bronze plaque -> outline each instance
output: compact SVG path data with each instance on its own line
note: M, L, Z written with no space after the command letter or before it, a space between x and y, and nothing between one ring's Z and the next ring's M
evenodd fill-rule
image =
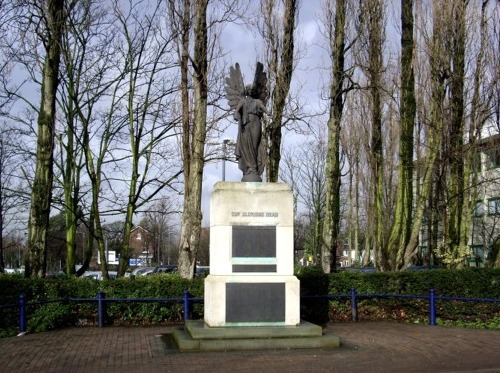
M276 257L276 226L232 226L232 257L259 258L266 257Z
M286 305L285 298L285 283L226 283L226 322L237 322L241 323L248 322L284 322Z

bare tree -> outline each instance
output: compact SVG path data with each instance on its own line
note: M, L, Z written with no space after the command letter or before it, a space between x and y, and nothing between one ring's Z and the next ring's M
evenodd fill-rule
M206 140L213 133L217 133L220 119L228 114L226 112L220 113L218 102L222 98L225 69L218 65L222 55L219 39L221 28L239 15L240 6L245 5L237 0L223 1L211 1L169 0L170 23L177 41L177 52L180 64L180 76L181 146L184 182L184 198L179 247L179 272L183 278L193 278L197 252L200 242L202 216L201 205L203 168L207 160L205 153Z
M66 260L66 274L71 275L75 274L77 233L78 224L84 223L83 214L83 195L81 181L86 162L85 151L89 144L83 144L88 124L94 112L94 108L110 85L103 80L106 70L110 68L106 58L107 51L103 49L112 39L109 35L105 35L102 28L104 15L102 9L96 6L97 2L93 0L79 1L72 13L68 15L66 30L61 43L61 51L62 59L60 93L58 102L65 119L61 124L63 128L57 136L60 152L55 158L55 164L59 171L60 178L55 181L61 186L62 192L61 204L65 216ZM88 268L92 253L88 253L79 272L80 275Z
M174 225L173 215L178 213L178 209L170 198L164 197L152 204L150 208L145 211L144 215L143 224L153 235L155 252L154 259L158 265L165 263L169 265L172 258L170 251L171 247L172 229Z
M17 152L16 145L16 141L12 130L8 128L6 122L1 122L0 125L0 222L0 272L3 272L5 267L5 254L4 249L10 247L8 240L4 242L4 237L11 237L15 246L19 247L20 243L15 236L21 237L15 230L19 223L15 216L22 214L24 209L22 205L26 205L26 196L21 191L23 187L18 172L24 158ZM20 254L18 259L20 261Z
M266 50L268 74L274 87L270 88L271 96L271 117L263 133L268 149L267 169L266 173L268 182L278 182L282 133L283 117L290 88L294 66L294 34L299 4L299 0L283 0L283 11L282 16L278 15L281 9L276 0L263 0L260 7L262 19L262 23L259 27L259 31L262 35Z
M446 8L446 26L447 35L445 42L450 54L450 62L448 69L450 115L448 125L445 130L448 131L443 138L447 140L445 144L446 160L448 164L448 175L446 186L447 202L449 213L445 230L445 244L451 248L459 248L460 244L462 223L462 215L464 203L464 160L463 155L465 120L464 122L465 106L464 86L465 80L465 68L466 26L466 0L456 0L452 6Z
M364 116L362 111L360 112L353 109L360 106L355 101L356 97L349 95L346 101L346 110L345 123L341 133L341 143L348 167L348 202L347 235L350 248L354 253L354 262L358 265L368 265L370 257L370 245L365 245L365 250L362 250L361 242L363 235L362 225L364 216L366 216L366 210L362 206L362 197L365 192L361 186L364 185L363 178L364 165L362 149L363 139L362 128L364 124L354 113L358 112L359 117ZM365 226L366 236L370 230ZM361 257L365 256L365 261L362 263Z
M307 219L308 231L304 244L306 253L314 258L314 262L318 263L321 256L321 243L323 232L323 223L325 216L326 183L325 170L327 151L327 143L325 140L325 130L319 130L312 139L306 142L300 147L285 153L283 160L284 165L282 174L283 180L291 185L293 193L296 196L297 206L296 216L302 216Z
M458 0L446 4L433 6L433 46L440 44L442 56L439 56L439 68L431 67L432 79L442 85L443 95L432 95L433 110L437 106L443 118L440 123L441 139L432 188L428 210L432 221L428 226L428 239L442 263L450 267L459 267L465 264L465 259L470 253L471 226L473 209L477 197L478 185L492 181L480 180L474 170L477 165L478 150L476 146L477 140L481 138L483 127L491 113L491 96L488 80L492 75L488 74L484 54L489 49L485 47L488 1L482 2L481 8L472 6L466 1ZM442 103L438 104L433 99L440 99ZM479 39L474 41L474 34Z
M328 138L325 175L326 187L325 213L323 222L322 233L321 264L324 272L329 273L332 267L335 268L340 219L340 196L341 174L340 149L340 134L346 87L345 55L349 47L347 43L347 5L345 1L340 0L335 3L335 9L331 2L325 2L324 9L324 33L329 46L328 50L331 57L331 77L329 99Z
M397 198L393 225L388 241L388 251L396 254L390 254L387 263L388 268L396 269L402 265L401 260L410 238L412 219L414 189L413 184L414 172L413 165L414 143L414 133L416 109L414 86L415 82L413 66L414 62L413 55L414 45L413 36L414 32L413 19L413 0L401 0L401 23L402 27L401 44L401 69L400 78L401 84L400 117L399 156Z
M159 151L160 147L168 138L175 135L173 129L178 119L171 114L167 100L168 95L174 93L177 88L169 82L168 71L175 65L171 59L172 55L173 41L171 33L163 32L162 21L165 10L162 6L164 1L156 1L152 3L147 2L131 2L125 7L116 1L114 8L117 21L120 25L124 43L123 57L124 65L124 77L128 86L124 105L126 114L123 118L127 126L130 151L130 170L127 183L127 193L125 213L124 244L118 271L119 276L124 275L129 263L129 249L130 233L133 226L133 218L137 210L146 204L181 173L180 168L173 169L173 165L164 162L171 157ZM151 5L150 12L143 14L141 18L136 15L144 5ZM160 148L165 151L166 147Z
M360 61L361 67L367 78L367 88L370 100L371 115L371 129L370 148L371 158L370 162L373 191L374 217L374 235L375 259L378 267L382 269L386 268L387 255L385 251L384 224L383 218L384 208L383 194L384 188L384 161L382 125L383 121L382 102L383 90L382 81L384 68L383 53L383 45L385 40L384 29L385 2L381 0L360 1L360 21L359 30L361 51L364 51Z
M177 20L180 43L181 79L182 113L182 154L184 170L184 208L182 216L180 240L178 269L181 276L185 278L192 278L194 274L196 255L199 244L202 218L201 207L202 176L204 164L204 149L207 130L206 125L207 114L208 72L208 43L207 14L208 0L197 1L194 7L194 49L191 61L193 72L193 88L194 92L193 119L191 123L190 116L189 88L188 84L189 68L191 12L191 0L184 0L181 5L170 1L170 12Z
M66 17L76 1L50 0L39 2L23 1L18 2L18 8L22 19L32 20L26 26L37 33L44 48L45 53L42 72L42 85L40 105L38 113L38 143L36 159L35 177L33 183L29 223L28 244L29 251L26 263L25 275L31 277L42 277L45 271L46 263L46 243L51 203L53 176L53 154L55 135L55 112L57 87L59 82L60 48L62 36L64 32Z
M418 243L421 226L434 183L436 175L436 163L441 145L441 137L445 113L444 109L446 88L446 76L447 60L443 38L442 17L439 15L442 10L441 4L434 3L433 8L433 25L431 37L426 40L426 52L429 59L429 69L430 87L429 98L430 110L420 110L419 114L425 122L426 150L424 159L419 161L418 167L423 169L417 174L421 177L417 180L419 193L416 197L413 222L409 241L403 256L400 260L400 268L404 269L410 265L418 250Z
M464 88L465 98L470 97L470 110L468 124L468 131L465 127L463 132L467 132L468 142L463 148L464 168L463 172L464 198L461 215L460 238L459 247L466 247L469 243L469 237L473 245L474 239L474 228L473 223L475 206L478 196L478 192L481 188L482 181L478 172L478 158L479 150L477 144L482 135L485 125L491 118L493 105L493 90L494 82L499 79L487 73L489 65L495 70L495 59L492 54L488 59L488 22L494 22L488 11L490 0L483 0L480 13L476 16L480 23L477 29L478 43L471 40L471 45L477 45L477 49L472 52L469 65L474 68L471 89ZM468 28L472 35L474 20L471 16ZM489 90L492 94L482 94ZM467 120L465 116L464 121L467 127ZM467 91L472 92L469 97Z
M85 224L86 228L80 234L85 233L86 247L82 260L83 264L77 274L81 275L89 266L95 242L97 243L103 275L107 278L107 264L105 254L105 239L101 219L102 182L106 163L113 158L111 154L111 146L122 130L124 124L113 117L115 111L119 113L119 100L117 92L121 92L123 75L115 59L118 54L114 28L109 27L111 16L95 0L85 0L78 3L67 22L67 30L62 41L62 55L63 61L59 104L65 119L61 122L63 127L58 138L61 151L59 157L60 183L63 193L61 204L65 214L66 226L66 270L68 274L75 274L76 244L77 228L78 224ZM111 113L105 114L103 103L109 100ZM84 189L80 180L87 177L90 185ZM88 218L84 219L83 213L88 213ZM82 176L83 169L87 174Z

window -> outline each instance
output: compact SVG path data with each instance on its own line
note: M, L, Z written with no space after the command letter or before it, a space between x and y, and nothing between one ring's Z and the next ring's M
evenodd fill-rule
M473 216L476 217L480 217L484 215L484 205L482 200L477 200L479 201L476 201L473 212Z
M500 148L495 148L497 149L491 149L486 152L487 159L487 163L486 165L488 169L496 168L500 168Z
M485 257L485 255L483 245L472 245L471 248L473 255L477 258L484 259Z
M491 215L499 215L500 213L500 198L492 198L488 200L488 214Z
M473 245L469 248L471 248L471 254L472 255L467 258L467 263L469 267L473 267L480 268L484 267L484 262L485 256L484 249L482 245Z
M426 246L420 246L420 255L424 257L428 255L428 247Z

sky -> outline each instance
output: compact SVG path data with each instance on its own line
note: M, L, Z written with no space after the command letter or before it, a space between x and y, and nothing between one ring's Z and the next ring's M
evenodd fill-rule
M317 17L320 12L321 0L303 1L300 9L297 28L295 36L295 51L299 51L301 57L296 66L292 83L292 90L297 90L300 85L301 99L309 103L317 101L318 87L321 83L320 73L316 68L320 61L323 52L318 45L320 38ZM234 23L226 26L221 35L221 41L229 60L233 66L237 61L241 67L245 82L251 82L253 78L253 68L262 50L261 36L251 34L245 26ZM218 181L222 180L223 161L206 164L204 173L203 194L202 198L203 226L209 226L209 200L213 185ZM241 180L242 174L235 162L225 161L225 180L237 182ZM225 138L236 142L237 132L237 126L234 120L216 142L222 143ZM293 132L284 132L283 141L286 143L292 141L294 136Z

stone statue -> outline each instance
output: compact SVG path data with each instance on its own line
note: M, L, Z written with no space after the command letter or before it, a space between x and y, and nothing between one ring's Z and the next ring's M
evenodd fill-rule
M239 64L237 62L233 68L231 65L229 77L226 78L226 97L231 110L234 110L234 118L239 124L238 134L235 155L238 162L239 168L243 173L243 177L241 181L248 182L262 182L261 176L264 170L266 161L266 150L261 140L262 134L262 120L263 113L267 113L265 105L268 96L267 85L267 76L263 69L263 63L257 62L256 70L253 84L245 86L243 80Z

